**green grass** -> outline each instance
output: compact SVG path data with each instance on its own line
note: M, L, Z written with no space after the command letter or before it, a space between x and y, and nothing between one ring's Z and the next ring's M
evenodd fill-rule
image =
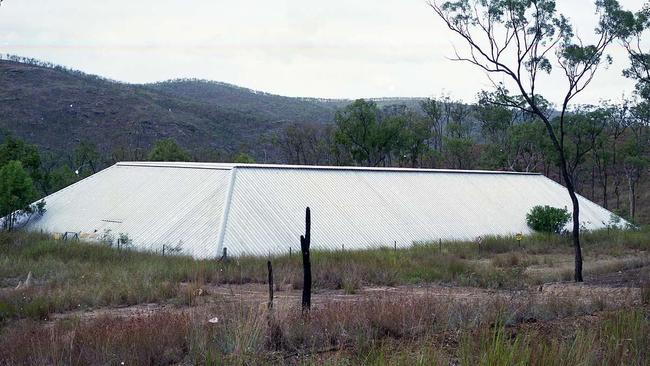
M581 327L575 332L568 332L552 335L542 334L543 330L528 331L517 334L503 327L481 329L475 334L465 334L459 347L459 359L461 365L590 365L642 365L650 362L650 314L640 309L619 311L604 315L595 326ZM562 331L560 324L554 332Z
M180 283L189 283L194 290L206 284L249 283L266 283L266 258L237 258L226 263L209 260L197 260L182 256L161 256L157 254L118 250L104 245L56 241L44 235L19 233L0 233L0 287L14 287L32 271L34 284L30 289L0 292L0 320L17 317L46 318L52 312L98 307L168 301L193 305L192 291ZM342 289L345 293L354 294L364 285L391 286L405 284L436 283L493 288L519 288L549 280L570 279L570 268L558 267L556 262L560 260L571 264L572 248L568 237L533 235L518 243L513 237L492 237L484 238L480 249L472 242L452 242L415 245L409 248L394 250L390 248L331 252L313 251L312 256L314 288L319 289ZM634 265L641 265L650 246L650 230L646 228L640 231L602 231L583 234L583 249L589 265L590 258L632 255L641 258ZM302 287L302 271L300 256L272 257L276 283L279 288L290 286L297 289ZM533 265L542 265L547 262L559 270L556 274L534 277L525 270ZM615 261L597 271L613 271L629 263Z

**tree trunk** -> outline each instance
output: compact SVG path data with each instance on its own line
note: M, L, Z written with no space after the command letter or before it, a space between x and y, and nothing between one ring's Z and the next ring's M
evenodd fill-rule
M632 221L636 220L635 219L636 204L635 185L636 185L632 178L628 178L629 192L629 215Z
M603 176L602 189L603 187L603 207L606 209L608 209L608 177L606 173Z
M302 310L304 314L309 312L311 303L311 287L312 283L311 274L310 251L310 231L311 225L310 208L306 207L306 228L305 235L300 237L303 265L303 280L302 303Z
M568 189L571 199L573 208L573 230L572 234L573 242L575 253L575 263L574 280L577 282L583 282L582 271L582 257L580 241L579 203L577 197L573 188Z
M591 199L594 201L596 201L596 167L595 165L591 167Z
M567 190L571 198L573 214L572 215L573 222L572 229L572 236L575 255L575 265L574 278L575 282L583 282L582 269L583 260L582 257L580 241L580 232L579 209L579 202L577 197L573 179L572 178L568 171L566 161L560 151L561 156L560 161L560 170Z
M543 113L538 110L533 103L528 103L533 106L537 113L544 123L546 127L552 142L555 148L558 152L560 156L560 160L559 169L572 202L573 216L573 228L572 235L575 254L575 263L574 280L577 282L583 282L582 269L582 256L580 242L579 202L576 193L573 177L569 172L567 162L564 154L563 141L564 132L561 129L561 138L559 142L551 124L546 118ZM564 111L562 115L560 118L564 118Z

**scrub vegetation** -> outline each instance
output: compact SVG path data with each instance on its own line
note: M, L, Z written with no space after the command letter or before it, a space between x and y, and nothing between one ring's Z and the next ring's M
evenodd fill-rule
M139 364L201 363L210 364L295 363L364 364L565 364L583 360L588 364L644 364L649 362L650 307L648 278L650 231L646 228L636 231L607 230L584 234L585 286L569 283L572 275L572 250L570 237L542 234L522 238L485 238L480 242L425 243L408 248L382 248L356 251L312 252L314 305L308 317L300 314L297 290L301 288L301 263L298 255L271 258L275 275L276 303L271 311L266 307L266 258L234 258L226 262L121 250L107 245L55 240L45 235L16 232L0 234L0 360L7 364L100 364L125 362ZM206 321L217 316L217 323ZM29 285L24 282L31 271Z

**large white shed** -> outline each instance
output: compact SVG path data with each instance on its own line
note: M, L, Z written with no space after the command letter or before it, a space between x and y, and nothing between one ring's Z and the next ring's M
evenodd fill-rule
M530 233L524 218L534 205L571 208L570 199L564 187L540 174L505 172L383 168L299 166L246 164L148 162L121 162L46 197L46 214L28 223L27 229L54 233L77 232L82 238L99 240L108 229L115 235L127 234L137 249L160 251L164 245L175 248L180 242L183 253L199 258L218 257L225 246L229 255L274 255L299 250L299 237L304 231L305 207L312 209L312 249L356 249L395 245L403 247L419 242L446 240L473 240L480 236ZM602 228L610 221L611 212L580 196L580 222L587 229Z

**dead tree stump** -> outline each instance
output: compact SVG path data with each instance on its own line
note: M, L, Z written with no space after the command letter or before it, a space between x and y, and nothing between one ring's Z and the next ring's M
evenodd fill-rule
M310 241L311 237L310 233L311 229L311 221L310 208L306 207L306 228L305 235L300 237L303 266L303 280L302 303L302 310L304 314L309 312L311 304L311 288L312 284L310 256Z
M274 292L273 273L272 264L270 260L268 262L267 260L268 276L269 292L269 296L268 309L272 309L273 306Z

